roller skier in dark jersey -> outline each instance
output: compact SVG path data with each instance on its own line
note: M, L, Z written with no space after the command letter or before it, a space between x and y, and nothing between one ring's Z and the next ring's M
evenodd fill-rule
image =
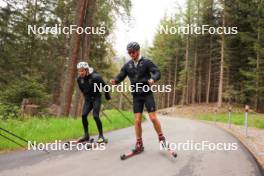
M84 96L84 103L82 115L82 122L84 131L84 135L80 140L79 138L78 142L87 142L90 140L89 131L89 126L88 122L87 117L91 110L93 110L93 115L99 134L97 142L100 143L105 142L105 139L103 135L103 128L102 123L99 117L99 115L101 104L101 94L99 90L95 88L95 84L98 86L105 86L106 84L101 77L101 76L94 71L93 68L89 67L88 63L86 62L79 62L77 66L79 77L77 78L77 82L80 89ZM103 92L105 93L105 97L108 101L109 100L111 99L110 94L107 92Z

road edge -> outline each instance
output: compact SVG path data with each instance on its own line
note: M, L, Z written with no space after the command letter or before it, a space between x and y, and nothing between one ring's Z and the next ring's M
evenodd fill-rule
M261 174L264 175L264 160L258 156L258 155L254 149L249 145L247 141L236 132L234 130L226 128L221 125L219 125L223 123L215 122L217 123L204 120L199 120L192 117L185 116L184 118L191 119L189 120L194 120L200 122L215 126L219 129L224 131L231 135L238 140L251 155L254 159L258 165L259 169L261 170ZM165 111L165 112L161 110L158 112L160 115L171 116L171 114ZM181 118L180 116L179 118Z
M200 120L196 120L198 121L212 125L216 126L217 128L226 132L231 135L235 138L239 140L240 142L245 148L253 157L256 162L257 163L262 175L264 175L264 161L260 158L252 147L248 144L246 140L234 131L231 129L225 128L219 124L217 123L206 121Z

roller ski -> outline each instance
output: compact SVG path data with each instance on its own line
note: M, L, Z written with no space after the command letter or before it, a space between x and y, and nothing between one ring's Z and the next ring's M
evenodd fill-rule
M85 136L84 137L78 140L74 141L75 140L69 141L67 141L65 145L68 149L70 146L71 145L75 145L80 144L87 145L91 148L94 142L94 139L92 138L90 139L89 137Z
M138 141L136 144L136 145L134 149L131 149L133 150L129 152L120 156L120 159L123 160L124 160L131 157L141 153L145 150L144 149L142 141Z
M166 152L167 150L167 154L168 153L170 157L175 158L177 157L177 153L173 150L171 149L169 143L166 141L164 136L163 136L159 138L159 142L162 147Z

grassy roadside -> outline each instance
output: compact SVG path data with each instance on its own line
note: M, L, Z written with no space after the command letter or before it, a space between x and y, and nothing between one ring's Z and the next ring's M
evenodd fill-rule
M3 121L0 120L0 126L4 128L13 132L19 136L31 141L46 142L52 142L56 140L76 139L83 135L82 123L80 118L76 119L68 118L46 117L44 118L30 118L23 120L19 120L11 119ZM111 119L112 123L109 122L105 117L101 115L102 123L103 123L104 131L108 131L127 127L132 125L116 110L108 110L104 112L106 112L107 116ZM0 150L11 150L16 149L21 147L5 139L0 136ZM91 135L98 133L95 123L92 117L89 117L89 131ZM133 123L134 118L132 112L122 111ZM7 134L0 131L0 133L5 135L13 139L15 138ZM23 143L18 140L15 140L26 146L28 144Z
M228 123L228 112L230 105L228 104L223 104L222 108L217 108L217 112L215 115L215 112L217 105L216 103L211 103L209 104L203 103L199 104L183 105L178 105L173 107L167 108L160 110L160 112L166 112L171 115L182 117L193 118L199 120L213 121L216 120L216 122ZM244 107L240 105L231 105L232 110L231 115L231 123L237 125L243 126L244 124L245 115L244 111ZM264 114L260 114L255 112L251 109L248 114L248 123L249 127L254 127L260 129L264 129Z
M202 114L197 114L195 118L199 120L214 121L219 122L228 123L228 113L221 113L214 115L216 114L208 113L200 113ZM248 125L251 127L259 128L260 129L264 129L264 116L260 114L250 113L248 115ZM231 113L231 123L237 125L244 125L245 115L245 114L241 112L237 112L235 113Z

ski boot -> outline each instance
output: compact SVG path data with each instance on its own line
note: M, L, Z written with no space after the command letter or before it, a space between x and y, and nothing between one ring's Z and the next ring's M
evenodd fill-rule
M133 150L120 156L120 159L123 160L124 160L131 157L141 153L144 151L143 143L141 137L139 140L138 138L134 149L131 149Z
M171 156L174 158L176 158L177 157L177 153L173 150L171 149L169 143L168 143L163 135L164 134L159 134L159 142L162 146L169 154Z
M135 146L135 147L132 151L135 153L139 153L143 151L144 151L143 143L141 137L139 140L138 138Z
M85 136L81 138L76 142L81 143L86 142L90 142L90 137L87 135L85 135Z
M105 139L103 135L99 135L98 140L97 138L97 143L100 143L98 144L103 143L108 143L108 140L106 138Z

